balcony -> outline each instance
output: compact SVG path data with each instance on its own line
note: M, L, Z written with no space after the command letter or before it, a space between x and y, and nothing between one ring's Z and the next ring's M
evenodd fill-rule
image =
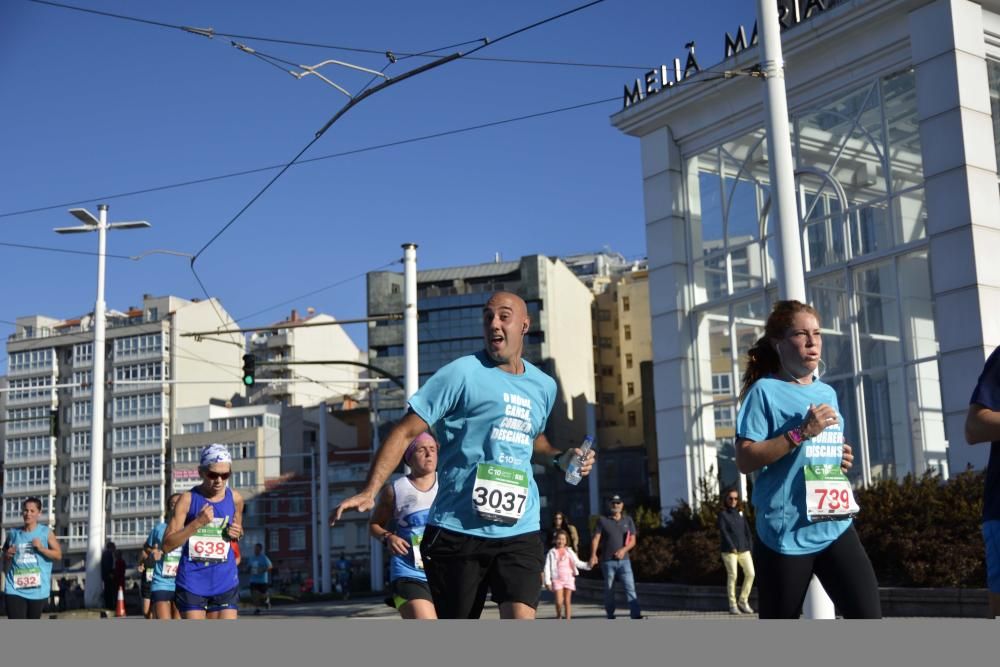
M82 519L89 518L89 507L83 509L70 507L69 516L70 520L78 519Z
M163 484L164 480L164 476L162 470L137 473L120 473L112 472L111 479L111 483L115 485L126 486L132 486L140 484L157 483Z
M20 406L42 404L51 405L55 399L55 390L50 389L46 391L44 387L37 387L35 388L25 389L24 392L10 391L7 398L7 406Z
M135 442L112 443L112 453L116 455L124 455L138 453L163 452L164 447L164 443L160 440L147 440Z
M70 489L75 490L89 489L90 482L89 475L83 476L72 477L70 483Z
M40 419L26 419L6 423L6 434L8 438L13 435L48 434L50 429L48 417Z
M88 539L86 536L77 537L73 536L60 539L61 544L66 551L73 551L73 552L86 550Z
M84 444L72 443L70 450L70 459L76 459L89 458L91 451L90 443Z
M158 502L145 504L129 503L117 503L112 500L110 504L109 511L114 517L135 516L159 516L162 511L162 503Z
M74 356L72 360L72 368L75 370L79 370L91 368L93 367L93 356L79 357Z
M50 376L55 377L57 373L55 360L53 359L49 364L33 364L29 366L10 367L7 374L10 378L30 376Z
M16 513L10 514L4 513L2 521L4 528L19 527L23 526L24 521L19 509ZM47 524L52 525L55 518L51 511L47 513L39 515L38 520L39 524Z
M165 409L161 406L160 410L152 410L146 411L114 414L112 420L114 424L124 424L141 422L162 421L165 419Z
M29 496L27 495L40 496L48 495L53 497L56 493L56 486L54 477L51 474L48 481L44 482L35 482L11 484L9 468L6 473L7 477L4 482L3 491L4 496L18 495ZM20 518L20 512L17 517Z
M112 363L116 364L120 363L141 361L148 360L159 360L164 358L168 352L160 348L152 349L148 348L139 350L117 351L113 353Z
M47 450L24 453L12 452L7 450L4 463L8 466L13 465L46 463L49 464L55 464L56 460L56 447L52 445L50 439L50 444Z
M92 420L91 415L73 415L70 420L70 424L71 428L75 429L89 427L91 426Z

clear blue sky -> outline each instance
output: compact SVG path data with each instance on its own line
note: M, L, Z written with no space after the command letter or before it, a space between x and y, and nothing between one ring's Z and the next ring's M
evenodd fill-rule
M400 243L417 242L419 268L469 264L530 254L567 255L610 247L631 258L645 256L638 141L611 128L608 117L620 108L623 85L648 69L685 54L684 43L694 38L703 69L722 61L723 33L754 22L754 3L741 1L610 0L484 49L477 56L636 66L628 69L471 61L456 61L383 90L349 112L303 157L307 159L609 98L615 101L531 120L292 167L195 264L209 291L236 318L384 265L401 256ZM77 224L64 206L14 216L6 213L79 201L95 213L98 202L109 203L111 220L149 219L153 229L109 233L108 253L131 255L159 247L194 253L274 175L273 171L128 197L111 195L288 162L348 99L312 75L300 80L231 46L229 37L206 38L174 30L17 0L0 2L0 80L5 104L0 133L4 170L0 182L0 241L95 251L97 234L58 236L51 228ZM529 2L260 0L67 0L67 4L172 24L213 28L217 32L405 53L422 51L482 37L494 38L583 3L572 0ZM72 318L93 309L97 257L43 252L0 246L5 278L0 289L0 333L11 334L13 319L30 313ZM107 306L120 309L141 303L142 293L202 296L185 259L154 255L138 262L108 259ZM365 281L360 278L243 321L245 325L267 324L309 306L343 319L365 315ZM303 65L333 58L380 70L387 63L385 56L241 39L261 52ZM320 71L353 92L364 86L369 76L330 66ZM425 60L411 57L385 71L395 77ZM358 345L365 348L364 330L349 329Z

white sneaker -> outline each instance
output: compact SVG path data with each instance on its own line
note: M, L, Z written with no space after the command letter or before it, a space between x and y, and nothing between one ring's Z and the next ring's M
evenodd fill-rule
M729 613L733 615L742 615L742 613L740 609L736 606L731 606L729 609Z
M738 603L739 610L748 614L753 614L754 611L747 601L742 601Z

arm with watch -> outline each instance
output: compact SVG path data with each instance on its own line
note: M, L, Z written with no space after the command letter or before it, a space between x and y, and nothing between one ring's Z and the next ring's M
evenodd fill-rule
M738 470L745 475L775 462L807 441L815 437L831 426L836 425L839 421L836 410L827 404L811 405L801 424L766 440L754 441L743 438L736 440L736 461ZM850 445L845 443L841 466L845 473L852 465L853 457Z
M572 457L583 453L579 448L571 448L564 451L557 449L551 445L544 434L539 434L534 441L533 450L533 456L536 461L545 465L550 465L564 473ZM596 459L596 452L592 448L581 464L580 473L583 477L588 475Z

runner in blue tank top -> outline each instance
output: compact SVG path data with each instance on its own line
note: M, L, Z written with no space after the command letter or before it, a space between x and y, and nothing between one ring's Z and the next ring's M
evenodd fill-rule
M376 495L399 464L410 441L432 427L440 448L439 489L431 508L421 550L438 618L480 618L488 589L503 618L534 619L538 602L544 554L539 534L539 495L531 460L564 470L574 456L583 455L577 447L562 451L553 447L544 433L558 391L554 379L523 358L524 338L531 324L525 300L510 292L495 292L486 302L481 315L485 349L442 366L409 400L409 410L378 451L363 492L344 500L331 515L331 526L347 510L369 511L375 504ZM595 457L592 449L581 464L581 475L588 475Z
M62 557L62 549L56 536L47 525L37 524L41 511L41 500L35 497L25 498L22 506L23 528L10 528L2 549L6 591L5 601L8 619L39 619L50 596L52 563Z
M182 547L176 580L175 603L185 619L235 619L238 615L238 600L239 584L236 557L231 547L242 535L243 500L239 493L228 488L227 481L231 474L231 455L224 445L212 444L202 450L199 468L202 483L180 497L169 521L163 543L163 551L170 552L178 547Z
M437 492L437 476L438 444L430 433L423 433L410 442L402 460L411 468L410 474L399 478L385 486L370 520L370 533L385 545L390 554L390 598L386 600L405 619L437 619L420 552L420 545L431 507ZM388 530L389 520L395 520L395 531Z

